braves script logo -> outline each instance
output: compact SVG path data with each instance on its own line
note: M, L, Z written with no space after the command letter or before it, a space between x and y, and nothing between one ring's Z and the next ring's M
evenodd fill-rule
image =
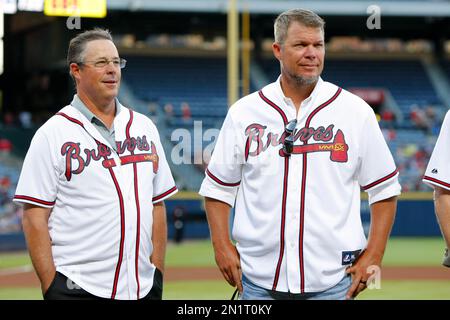
M70 142L65 142L61 148L61 153L65 158L66 167L65 174L68 181L70 181L73 174L80 174L91 162L91 160L98 161L103 158L102 166L108 169L117 165L114 158L108 158L111 154L111 149L103 144L98 144L97 149L88 149L86 148L83 150L84 156L81 151L80 143ZM120 156L120 164L123 165L131 163L146 162L153 162L153 172L157 174L159 159L156 148L153 142L149 145L145 135L142 137L134 138L134 137L127 139L124 142L118 141L116 143L118 155L124 154L127 149L131 154L130 155ZM133 154L136 149L140 151L151 151L151 153Z
M330 124L327 128L321 126L316 129L310 127L297 130L294 135L294 143L296 140L304 143L301 145L294 145L292 154L302 154L312 152L330 152L330 160L337 162L347 162L348 158L348 145L346 144L344 135L341 130L338 130L334 136L333 131L334 125ZM246 149L246 154L253 157L257 157L260 153L266 151L271 146L275 147L283 144L286 134L284 133L281 135L269 132L265 138L266 126L254 123L248 126L245 131L245 135L247 136ZM312 137L315 142L324 142L322 143L307 144ZM286 156L282 148L279 151L280 156Z

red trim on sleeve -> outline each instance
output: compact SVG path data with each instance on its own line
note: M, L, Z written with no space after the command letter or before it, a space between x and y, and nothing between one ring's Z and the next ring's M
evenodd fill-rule
M27 196L21 195L16 195L15 194L14 199L21 200L25 200L33 202L40 204L49 206L53 206L55 205L55 201L51 202L35 198Z
M450 189L450 184L442 181L435 178L429 177L430 176L425 176L424 175L423 180L426 180L430 182L433 182L442 186L446 188Z
M232 187L239 186L241 181L234 183L228 183L224 182L215 176L207 169L206 170L206 174L212 179L219 184L223 186L230 187Z
M398 173L398 169L395 170L395 171L386 176L371 183L365 186L362 186L362 189L365 191L387 180L393 177Z
M177 190L177 187L175 186L173 187L167 191L157 196L152 198L152 202L155 202L163 198Z

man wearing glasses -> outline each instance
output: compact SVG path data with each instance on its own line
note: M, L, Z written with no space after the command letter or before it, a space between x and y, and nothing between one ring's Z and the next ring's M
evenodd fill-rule
M272 51L280 63L281 75L275 82L240 100L231 107L225 120L199 193L206 198L205 204L217 264L226 280L241 293L241 299L352 299L368 285L372 271L380 267L385 248L395 216L396 198L400 193L398 171L380 130L373 110L360 98L320 78L323 69L325 52L324 21L312 11L297 9L280 14L274 24L275 38ZM368 193L371 210L371 222L368 241L365 236L360 216L360 188ZM235 206L232 236L235 244L229 239L229 215L231 206Z
M120 58L109 31L101 29L95 29L79 34L70 41L67 59L71 75L75 82L77 91L71 103L51 118L36 132L26 156L14 199L24 203L23 227L33 265L40 280L44 299L161 299L167 229L165 208L163 200L172 195L177 191L161 145L157 129L150 119L121 105L117 98L121 79L121 69L125 67L126 61Z

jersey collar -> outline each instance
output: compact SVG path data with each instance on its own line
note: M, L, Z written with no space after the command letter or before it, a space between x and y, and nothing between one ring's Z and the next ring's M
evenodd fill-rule
M281 86L281 75L280 75L275 83L275 92L276 96L288 106L295 109L294 103L290 97L285 96ZM319 95L320 89L322 86L324 82L320 76L313 90L309 96L302 103L303 106L307 106L310 105L310 102L314 101L317 96Z
M76 109L85 117L92 123L96 125L101 125L107 128L103 121L93 114L87 107L79 97L76 93L71 103L72 106ZM115 117L121 112L122 108L117 98L115 98L116 111L115 116ZM113 130L113 127L110 129Z

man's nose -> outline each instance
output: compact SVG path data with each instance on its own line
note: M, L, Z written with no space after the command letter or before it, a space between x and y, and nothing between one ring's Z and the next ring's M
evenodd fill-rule
M117 69L114 64L113 61L109 61L105 68L106 68L107 73L116 73L117 71Z
M310 59L314 59L316 56L316 50L313 45L308 45L305 50L305 57L309 58Z

